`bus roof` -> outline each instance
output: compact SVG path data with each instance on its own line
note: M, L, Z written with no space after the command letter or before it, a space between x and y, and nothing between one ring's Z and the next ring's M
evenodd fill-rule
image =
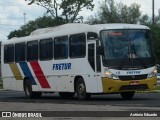
M113 23L111 24L97 24L92 26L100 28L98 29L101 30L114 29L149 29L147 26L135 24L129 24L117 23Z
M118 23L108 24L99 24L93 25L78 23L68 23L70 24L66 24L53 27L45 28L38 29L32 32L29 36L21 37L15 37L10 39L6 41L5 40L5 44L10 43L21 42L33 40L37 40L42 39L55 37L67 35L79 33L86 32L95 32L99 34L99 33L101 30L114 29L149 29L148 27L143 25L129 24L122 24Z

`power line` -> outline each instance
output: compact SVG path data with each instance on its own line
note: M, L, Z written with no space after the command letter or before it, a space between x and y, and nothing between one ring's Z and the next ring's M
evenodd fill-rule
M0 3L0 6L5 6L3 7L7 6L8 8L8 6L13 7L24 7L29 6L30 7L34 7L36 6L26 5L11 5L7 4L9 5Z
M0 25L4 25L8 26L6 25L11 26L20 26L22 25L18 25L14 24L16 25L10 24L1 24L0 22Z
M1 19L25 19L23 18L0 18ZM24 18L27 19L37 19L35 18Z
M26 6L24 5L12 5L0 4L0 6L12 6L10 7L17 6Z
M0 18L1 19L25 19L23 18Z
M16 27L0 27L0 29L14 29L18 27Z

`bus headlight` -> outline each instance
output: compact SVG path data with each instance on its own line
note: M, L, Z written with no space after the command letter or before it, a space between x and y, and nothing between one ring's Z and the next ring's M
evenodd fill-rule
M119 79L119 77L111 72L111 71L107 69L105 75L107 77L113 79Z
M157 75L157 69L155 69L150 73L149 73L147 77L150 78Z

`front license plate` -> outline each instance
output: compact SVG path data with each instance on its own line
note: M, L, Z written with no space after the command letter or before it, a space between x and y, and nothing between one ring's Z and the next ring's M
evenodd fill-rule
M130 82L130 85L139 85L141 84L137 81L134 81Z

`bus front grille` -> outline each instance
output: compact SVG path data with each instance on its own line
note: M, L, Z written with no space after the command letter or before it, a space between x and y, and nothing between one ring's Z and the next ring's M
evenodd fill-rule
M144 84L140 85L128 85L120 87L120 91L127 90L144 90L148 89L148 86Z
M147 79L147 74L143 74L145 75L137 75L123 76L118 76L120 80L138 80Z

